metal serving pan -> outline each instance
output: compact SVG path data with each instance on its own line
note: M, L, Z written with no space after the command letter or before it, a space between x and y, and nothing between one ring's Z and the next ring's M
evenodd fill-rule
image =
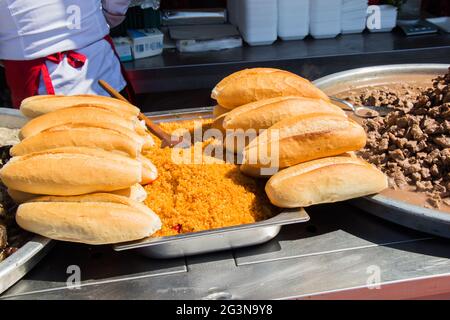
M196 232L164 237L152 238L115 245L113 249L117 251L130 250L135 250L144 255L153 258L172 258L238 248L248 246L260 244L268 241L272 239L280 232L281 226L291 224L305 222L309 220L309 216L304 209L296 209L294 210L287 210L269 219L254 223ZM147 113L146 115L156 122L163 122L182 121L186 120L212 118L212 107L203 107L205 108L184 109L171 112L164 111L160 112Z
M397 65L386 65L355 69L337 73L315 80L314 84L331 96L348 90L352 88L359 88L371 85L385 85L393 82L395 78L400 76L405 82L414 83L421 77L431 79L448 71L449 65L441 64L401 64ZM379 217L404 226L420 231L436 235L443 237L450 238L450 214L439 210L429 209L392 198L384 195L379 194L377 195L351 200L350 203ZM418 77L407 77L413 74Z
M41 236L34 236L13 254L6 259L0 262L0 293L2 293L21 278L38 263L51 247L51 240ZM20 128L27 122L26 118L22 116L18 110L4 108L0 108L0 127L4 127L13 129Z

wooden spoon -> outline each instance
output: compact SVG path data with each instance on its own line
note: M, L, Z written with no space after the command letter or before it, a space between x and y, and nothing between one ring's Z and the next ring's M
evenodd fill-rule
M183 142L183 139L181 138L172 137L172 135L164 131L160 126L156 124L152 121L146 116L140 112L138 116L139 119L144 121L148 129L162 141L161 147L163 148L168 147L172 148L177 145ZM104 80L99 80L98 82L102 88L106 90L111 96L117 99L121 100L125 102L130 103L130 102Z

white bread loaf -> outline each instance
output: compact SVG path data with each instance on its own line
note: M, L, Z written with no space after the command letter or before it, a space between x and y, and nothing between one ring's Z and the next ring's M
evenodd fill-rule
M105 129L114 131L119 134L124 135L129 139L139 145L142 145L142 149L146 150L154 146L155 142L150 134L140 135L135 131L122 126L107 122L95 121L88 121L84 122L79 122L60 125L52 127L43 131L47 132L51 131L70 130L79 128L92 127Z
M58 126L75 124L80 123L88 123L92 122L96 123L101 122L123 127L132 130L136 130L136 123L133 121L125 119L110 111L98 108L80 106L82 107L73 107L61 109L50 113L45 114L31 120L22 127L20 131L20 138L23 139L37 134L45 130Z
M140 183L142 179L142 165L139 161L119 154L98 149L75 147L67 147L34 153L18 157L13 157L0 171L0 177L3 183L9 188L28 193L54 195L77 195L96 192L107 192L127 188L136 183Z
M9 149L12 156L19 156L35 152L43 151L61 147L80 147L99 148L108 151L120 152L135 159L142 150L143 142L141 136L136 135L142 141L138 141L132 139L128 136L119 132L118 130L114 130L96 127L82 126L78 125L64 128L59 127L48 129L24 139L18 144Z
M366 144L366 135L364 129L358 124L352 120L344 116L329 114L318 113L298 116L280 121L251 141L243 151L245 165L240 169L253 167L258 168L271 167L275 164L276 167L283 168L287 167L315 159L338 155L350 151L355 151L361 149ZM270 160L270 164L266 163Z
M273 174L276 174L276 171L272 174L268 175L269 174L262 175L261 172L261 168L258 167L245 164L242 164L240 167L241 172L248 176L255 178L261 178L266 179L270 178ZM357 158L355 152L348 152L338 155L338 157L346 157Z
M230 110L219 105L217 105L213 107L213 117L216 118L230 111Z
M244 129L242 130L254 129L259 130L268 128L280 121L288 118L315 113L327 113L345 116L345 112L337 106L331 103L321 99L314 99L301 97L290 96L286 97L280 97L261 100L237 107L226 114L223 120L223 127L226 129Z
M217 101L223 108L233 109L239 106L256 101L271 98L286 96L297 96L324 100L329 101L328 96L319 89L314 86L310 81L290 72L277 69L267 68L255 68L251 69L247 69L236 72L228 76L218 83L212 91L211 97Z
M346 156L348 157L330 157L303 163L297 165L280 171L270 178L266 185L265 189L271 203L279 207L287 208L304 207L317 204L341 201L372 194L380 192L388 187L387 177L378 169L361 159Z
M152 182L157 178L158 174L156 166L151 162L151 160L146 157L142 155L138 155L138 161L141 162L142 166L142 177L141 184L144 184L142 185L148 184Z
M26 117L33 118L37 117L41 115L61 109L80 105L84 105L106 109L115 113L125 118L137 117L140 111L138 108L129 103L116 99L104 96L88 95L76 95L72 96L54 95L39 95L26 98L21 102L20 110Z
M55 240L70 241L95 245L115 243L136 240L149 236L161 228L161 222L159 218L151 209L140 203L118 195L100 193L87 195L67 197L46 196L34 199L19 206L16 215L16 221L21 228Z
M138 183L133 185L128 188L112 191L110 193L126 197L134 201L143 202L147 198L147 194L145 190L140 183ZM15 203L19 204L24 203L36 198L44 196L45 195L40 195L28 193L12 189L7 189L7 192L12 199L13 199Z

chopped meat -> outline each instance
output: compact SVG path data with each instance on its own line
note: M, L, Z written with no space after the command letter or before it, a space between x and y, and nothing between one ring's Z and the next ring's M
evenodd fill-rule
M423 139L427 137L425 135L424 133L421 129L419 125L415 124L413 124L410 130L410 134L413 139L418 141Z
M397 149L393 151L390 151L389 153L389 157L396 160L404 160L405 158L404 154L403 154L402 150L398 149Z
M0 222L0 251L6 247L7 243L7 238L6 225L5 225Z
M386 117L377 117L365 120L363 126L367 133L367 144L360 154L363 158L377 166L388 175L390 186L394 188L413 188L417 191L426 193L428 197L428 206L438 208L442 203L450 205L450 67L448 73L433 80L432 86L424 90L406 86L404 90L399 90L385 86L374 88L366 88L359 94L345 98L356 105L368 105L383 106L393 109Z
M438 145L444 148L450 148L450 138L446 136L439 136L434 138L433 137L433 142L434 142Z

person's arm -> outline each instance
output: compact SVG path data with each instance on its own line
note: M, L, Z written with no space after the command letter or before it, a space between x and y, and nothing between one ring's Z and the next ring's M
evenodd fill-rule
M102 0L103 12L107 21L111 28L112 28L122 23L125 18L125 15L132 0Z

